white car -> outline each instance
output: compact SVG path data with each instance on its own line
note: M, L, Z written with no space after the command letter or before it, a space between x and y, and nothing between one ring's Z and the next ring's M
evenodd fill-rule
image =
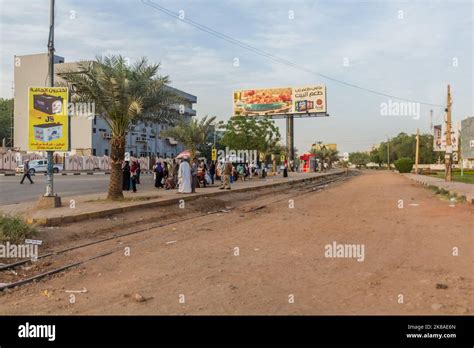
M46 159L41 159L39 160L33 160L29 161L29 170L30 174L33 174L39 172L47 172L47 165L48 163ZM53 173L58 173L63 170L63 165L61 164L53 164ZM24 165L21 165L16 168L16 172L19 173L23 173L24 171Z

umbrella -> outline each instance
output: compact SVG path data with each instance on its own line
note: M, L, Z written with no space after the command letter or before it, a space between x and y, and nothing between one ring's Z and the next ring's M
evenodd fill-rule
M191 152L189 150L185 150L183 151L176 156L176 159L190 158L191 156ZM198 151L196 151L195 154L196 155L200 154L200 152Z

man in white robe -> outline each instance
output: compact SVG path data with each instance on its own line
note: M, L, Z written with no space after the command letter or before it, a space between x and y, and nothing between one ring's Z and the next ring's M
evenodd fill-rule
M191 193L192 191L191 178L191 171L190 166L187 160L184 160L180 163L179 167L178 176L178 187L179 185L178 192L181 193Z

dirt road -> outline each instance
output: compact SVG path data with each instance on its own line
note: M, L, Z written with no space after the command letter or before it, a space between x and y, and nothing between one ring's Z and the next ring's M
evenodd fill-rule
M450 206L450 202L396 174L383 172L366 172L347 182L330 186L324 190L296 197L293 202L281 201L252 212L234 211L187 221L114 242L117 246L130 247L130 256L125 251L95 260L51 278L0 295L0 314L304 314L473 314L474 236L474 208L466 203ZM361 254L327 258L329 246L337 245L349 244L358 246ZM70 303L70 290L84 289L88 292L75 294L75 303ZM458 256L453 255L453 248L458 248Z

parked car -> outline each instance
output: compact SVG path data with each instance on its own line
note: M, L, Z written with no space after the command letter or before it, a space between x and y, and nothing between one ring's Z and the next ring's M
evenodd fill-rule
M41 159L39 160L33 160L29 161L29 170L30 174L33 174L39 172L47 172L47 165L48 163L46 159ZM53 164L53 173L58 173L63 170L63 165L61 164ZM24 171L24 164L17 166L16 171L18 173L23 173Z

